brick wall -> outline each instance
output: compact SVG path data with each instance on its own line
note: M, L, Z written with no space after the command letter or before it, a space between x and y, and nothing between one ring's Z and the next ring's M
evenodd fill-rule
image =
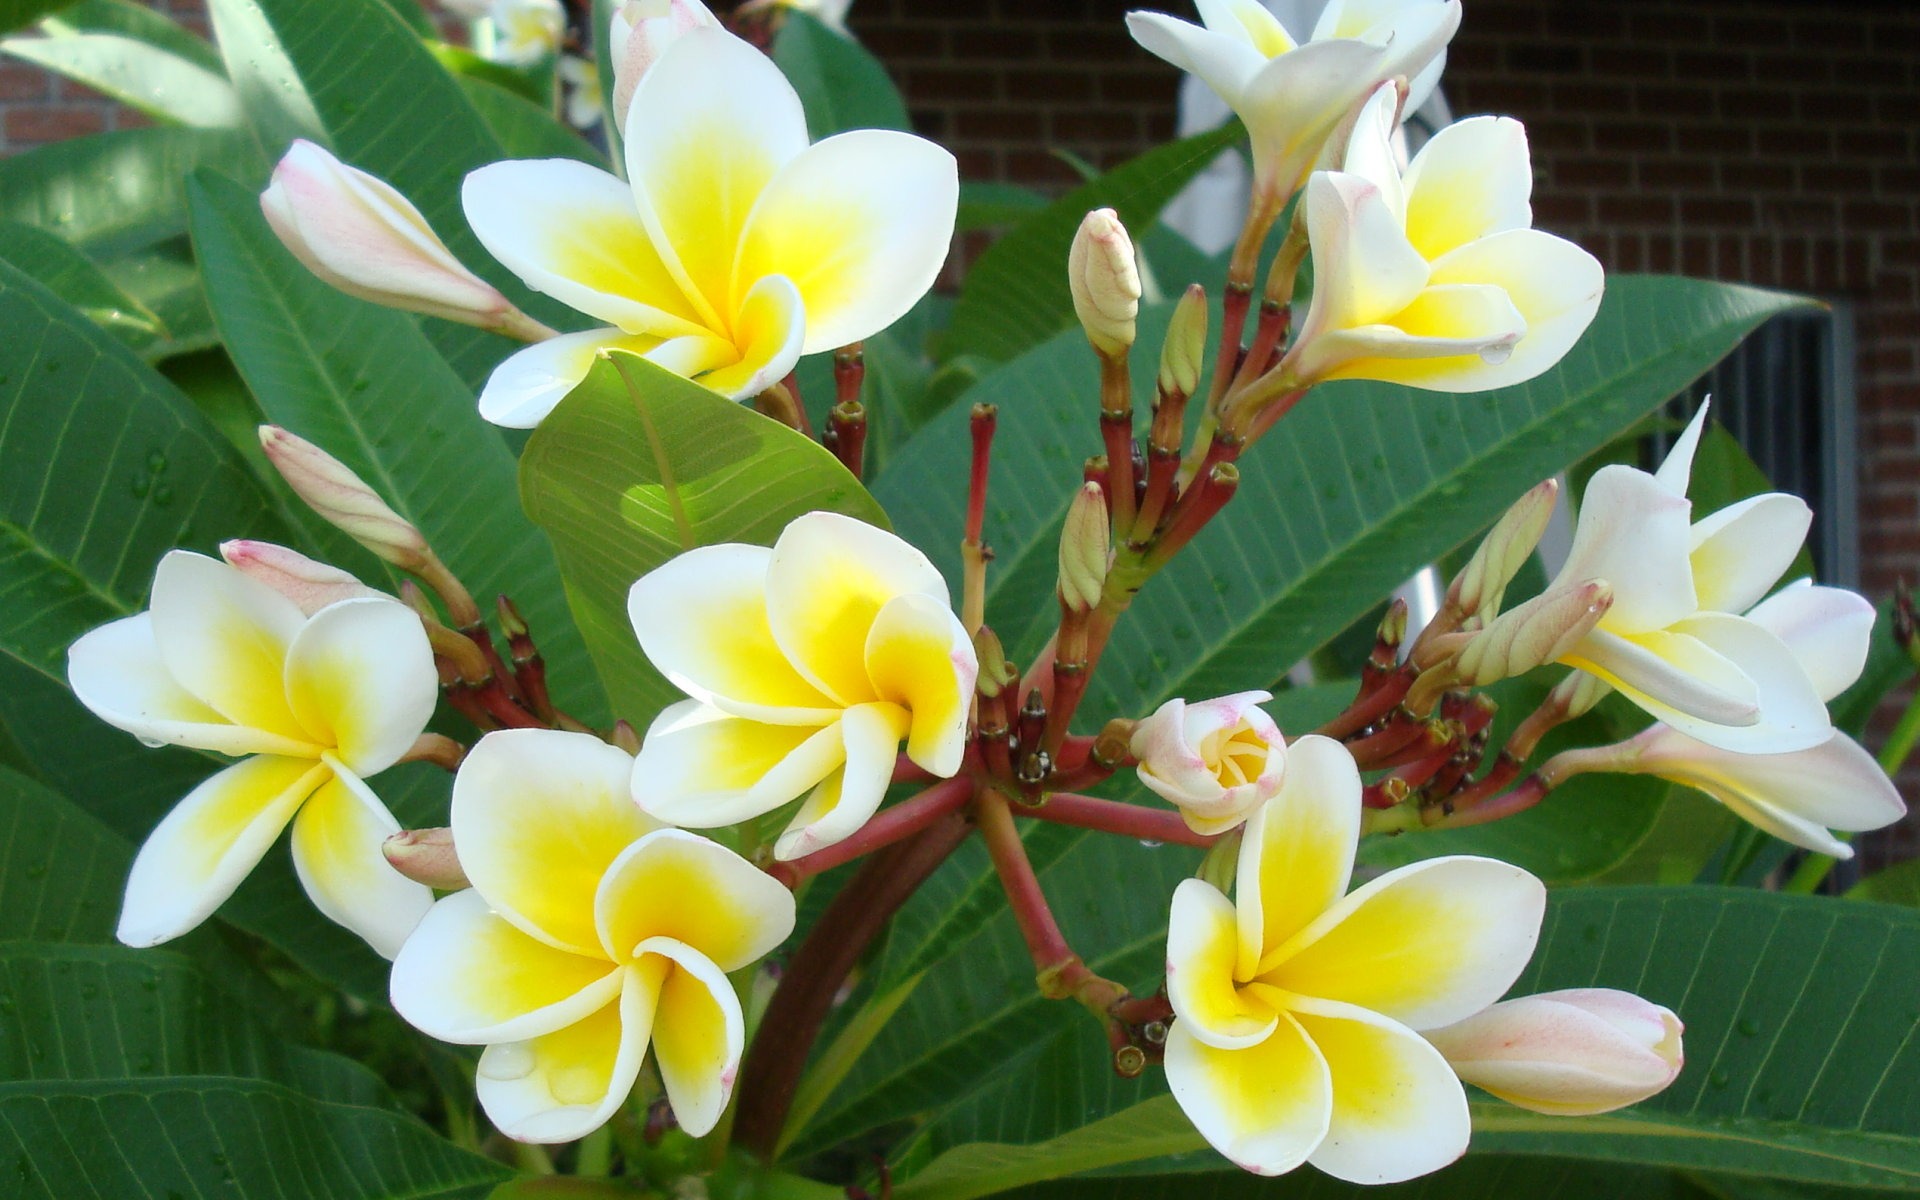
M126 109L92 91L53 76L11 57L0 56L0 155L42 144L112 129L129 128L150 123L143 115ZM171 16L204 34L207 30L203 0L146 0L148 6Z

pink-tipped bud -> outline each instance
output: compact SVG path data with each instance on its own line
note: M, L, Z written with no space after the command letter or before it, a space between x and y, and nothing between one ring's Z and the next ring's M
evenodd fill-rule
M609 28L609 56L615 73L611 104L617 128L624 132L631 101L639 81L671 43L694 28L719 25L716 19L700 0L627 0L614 11Z
M1284 779L1286 743L1275 723L1258 705L1273 698L1265 691L1250 691L1194 703L1175 698L1135 725L1129 744L1143 785L1178 807L1190 828L1204 834L1224 833L1243 822L1278 792Z
M319 515L393 566L416 573L424 569L432 558L424 536L382 500L356 473L315 445L275 425L260 426L259 435L268 458L291 488Z
M1135 340L1137 311L1142 292L1132 241L1113 209L1099 209L1086 214L1071 246L1068 267L1070 290L1077 315L1091 344L1102 356L1113 357L1125 352Z
M1581 1116L1613 1111L1656 1094L1673 1082L1683 1066L1682 1024L1672 1011L1631 994L1609 989L1576 989L1522 997L1496 1004L1463 1022L1423 1034L1444 1055L1461 1079L1519 1107L1549 1115Z
M1477 548L1471 560L1450 585L1448 600L1462 614L1478 616L1482 621L1491 620L1499 610L1505 590L1535 550L1555 508L1559 487L1557 480L1549 479L1529 490L1502 515Z
M1547 592L1501 615L1462 649L1457 664L1457 680L1471 686L1483 686L1522 674L1560 659L1590 633L1613 605L1612 588L1605 580L1593 580Z
M497 327L517 311L502 294L463 266L433 232L416 208L387 183L346 165L316 144L297 139L275 168L260 205L268 223L285 246L315 275L345 293L387 306L483 327Z
M1089 482L1083 485L1071 505L1063 528L1059 553L1058 591L1062 603L1078 615L1089 612L1099 603L1109 570L1110 551L1107 509L1100 484Z
M404 831L389 836L382 844L382 854L397 872L409 879L443 891L459 891L471 886L458 859L450 827Z
M1200 284L1192 284L1175 307L1164 342L1157 384L1161 394L1191 396L1197 389L1206 354L1209 316L1205 289Z
M362 583L348 572L310 558L296 551L272 543L250 540L233 540L220 544L219 551L224 560L242 573L269 586L292 601L309 617L337 601L362 598L390 598Z

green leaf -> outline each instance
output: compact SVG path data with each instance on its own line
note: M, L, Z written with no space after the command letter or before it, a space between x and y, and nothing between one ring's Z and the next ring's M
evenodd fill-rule
M219 344L190 242L184 231L185 212L181 212L182 232L177 236L120 256L95 258L105 276L157 318L168 336L149 345L141 354L150 361L211 349Z
M438 41L429 41L426 46L440 64L465 83L468 79L484 81L537 105L543 105L547 100L533 74L509 65L492 61L466 48Z
M249 183L264 181L265 163L242 131L158 127L110 132L38 147L0 160L0 218L31 224L60 237L102 261L148 247L183 233L186 227L185 184L188 174L204 165Z
M504 157L523 159L546 158L571 158L606 170L606 162L599 153L576 133L556 120L546 109L484 78L462 75L460 82L465 95L503 148Z
M51 12L56 12L69 4L74 0L0 0L0 32L10 31L30 24Z
M1009 360L1064 330L1077 328L1065 267L1074 235L1089 210L1112 206L1129 227L1144 232L1172 198L1222 150L1242 137L1238 123L1231 122L1221 128L1157 148L1074 190L1019 226L988 249L970 269L943 346L943 357L973 353L997 360Z
M212 72L223 73L224 68L217 50L209 43L160 12L127 0L80 0L43 20L41 27L48 34L113 33L136 39Z
M222 128L239 125L241 117L239 98L222 74L141 40L114 33L78 33L54 37L10 38L0 41L0 50L94 89L160 121L189 126Z
M850 130L869 128L911 131L911 125L903 98L878 59L851 38L837 33L809 13L790 9L774 42L772 57L800 95L812 141Z
M1884 869L1863 879L1844 894L1849 899L1901 905L1920 909L1920 860L1909 860Z
M144 350L165 333L159 318L107 276L95 263L61 239L34 226L0 220L0 257L36 279L95 322L115 333L136 350Z
M1012 1190L1004 1194L1011 1200L1261 1200L1283 1194L1289 1200L1623 1200L1737 1200L1718 1186L1707 1189L1676 1173L1654 1169L1637 1169L1507 1156L1474 1156L1432 1176L1398 1185L1368 1186L1346 1184L1303 1167L1282 1184L1240 1171L1061 1181ZM901 1188L895 1194L905 1200L914 1194ZM1870 1194L1849 1193L1861 1200L1871 1200ZM1738 1200L1761 1200L1741 1193ZM1813 1200L1793 1192L1797 1200ZM1787 1193L1775 1200L1790 1200Z
M566 667L551 678L556 702L584 720L598 720L603 709L583 671L584 650L567 616L559 576L550 551L517 504L514 457L498 433L479 419L465 386L433 351L413 317L344 296L300 267L269 229L252 194L215 176L199 176L191 186L194 233L211 302L229 351L267 417L319 445L354 470L422 532L451 569L482 602L502 593L515 598L550 662Z
M684 697L642 656L627 616L626 597L635 580L688 548L730 542L770 545L793 518L813 510L836 511L886 528L885 513L827 450L795 431L635 356L602 357L585 380L536 429L521 458L520 490L526 513L550 536L561 565L570 605L617 715L643 730L661 707Z
M120 897L133 854L127 843L38 783L14 771L0 770L0 925L0 942L27 941L110 942L116 929Z
M988 181L962 181L956 227L961 232L1015 225L1046 208L1049 200L1041 193L1025 186Z
M211 0L210 9L230 76L241 94L264 154L276 160L294 136L307 136L326 144L340 159L391 184L413 203L456 258L549 325L567 318L567 309L533 294L485 251L464 220L459 188L468 172L508 156L459 85L395 11L381 0ZM515 347L512 342L464 325L429 319L422 329L469 387L477 387Z

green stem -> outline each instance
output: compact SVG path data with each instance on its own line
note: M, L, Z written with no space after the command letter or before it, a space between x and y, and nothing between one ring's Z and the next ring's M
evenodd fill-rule
M610 1126L604 1125L579 1141L576 1151L575 1175L591 1177L604 1177L608 1175L612 1166L613 1134Z
M1878 756L1878 764L1890 778L1895 777L1920 741L1920 693L1915 693ZM1781 890L1789 894L1814 894L1824 882L1838 861L1829 855L1810 854L1799 866ZM1843 832L1835 835L1844 840L1851 836Z

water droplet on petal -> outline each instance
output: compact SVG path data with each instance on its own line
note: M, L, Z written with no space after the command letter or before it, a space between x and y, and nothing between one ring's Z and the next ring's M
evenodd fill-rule
M483 1053L477 1071L480 1076L502 1082L524 1078L532 1072L537 1060L529 1042L499 1043L490 1047Z
M1484 363L1495 366L1505 363L1512 356L1514 345L1513 341L1505 341L1485 346L1479 351L1479 355Z

